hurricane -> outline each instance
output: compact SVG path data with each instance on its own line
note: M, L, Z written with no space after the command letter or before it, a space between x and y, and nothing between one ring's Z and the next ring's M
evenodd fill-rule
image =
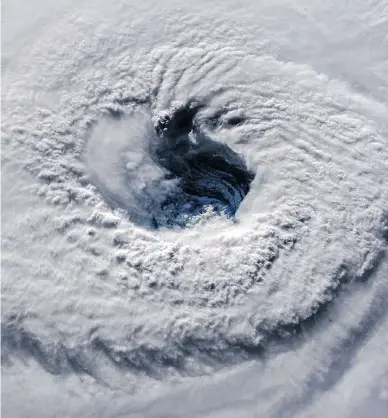
M50 2L35 0L25 7L4 0L2 31L2 393L4 417L34 417L385 417L388 409L387 315L388 173L388 11L386 1L324 2L180 2L124 1L109 3L98 0Z

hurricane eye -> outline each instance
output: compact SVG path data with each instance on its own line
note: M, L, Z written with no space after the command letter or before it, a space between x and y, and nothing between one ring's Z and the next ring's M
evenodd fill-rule
M154 218L154 226L183 226L195 216L199 215L210 208L215 212L230 217L234 217L238 208L248 192L255 174L247 168L244 158L226 145L210 139L198 126L193 133L193 129L198 108L183 107L174 111L168 117L164 116L159 119L155 128L160 140L151 152L155 162L166 170L166 177L178 179L178 186L173 192L168 194L161 206L163 210L163 221L160 223ZM242 118L232 118L237 124Z
M245 121L245 118L241 116L234 116L227 119L226 123L230 126L234 126L239 125Z

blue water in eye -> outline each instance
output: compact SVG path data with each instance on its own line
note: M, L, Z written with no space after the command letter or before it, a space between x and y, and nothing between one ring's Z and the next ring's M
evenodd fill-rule
M250 185L254 177L253 173L247 169L244 159L225 144L217 142L211 139L196 125L194 120L196 112L193 108L181 108L172 115L163 117L156 129L161 142L153 149L155 162L167 170L169 178L178 179L178 185L175 191L167 197L161 206L162 214L154 219L154 226L177 226L184 227L191 218L202 214L210 208L216 213L221 214L229 218L233 218L239 206L249 191Z

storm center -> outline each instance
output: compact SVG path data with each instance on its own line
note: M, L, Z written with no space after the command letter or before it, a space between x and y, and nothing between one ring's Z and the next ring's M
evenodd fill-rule
M152 144L151 154L154 162L166 170L166 178L173 179L177 182L177 187L167 195L161 205L164 216L162 224L166 226L185 226L187 221L209 209L229 217L233 217L248 192L254 175L247 167L243 157L224 144L212 140L203 130L196 119L198 107L193 106L178 108L170 114L163 115L158 118L155 129L159 140ZM153 222L155 227L162 226L155 216Z

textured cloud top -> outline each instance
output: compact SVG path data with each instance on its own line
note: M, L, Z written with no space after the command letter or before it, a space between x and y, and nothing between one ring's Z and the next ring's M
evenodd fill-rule
M204 416L218 410L219 416L229 416L204 393L218 393L222 381L246 382L254 386L245 402L230 382L225 387L226 398L236 397L229 413L244 416L284 416L284 410L296 415L317 416L323 390L335 405L335 393L327 390L358 369L343 365L362 354L360 347L378 344L368 335L386 324L384 303L388 222L386 97L388 81L383 72L388 60L373 56L368 67L378 78L365 93L364 72L340 73L347 60L337 58L347 42L340 37L330 61L320 58L330 42L321 26L321 40L305 39L310 51L302 52L299 38L285 40L284 19L307 24L315 14L278 5L279 23L272 22L273 8L249 5L234 12L228 3L205 13L202 5L176 7L172 2L162 10L125 4L106 10L97 4L71 7L63 14L48 17L48 23L13 55L5 44L2 101L3 216L2 345L3 367L12 388L24 374L29 400L42 398L30 388L35 379L42 379L45 396L66 400L72 388L89 391L68 404L67 414L87 416L97 409L101 416L183 416ZM194 399L181 406L177 393L189 391L190 384L199 389L203 411L194 408ZM10 390L7 398L14 417L25 415L20 397ZM58 416L66 405L54 401L47 416ZM382 14L377 6L367 18L373 23ZM58 376L55 393L49 394L52 376ZM148 400L141 393L144 387L155 388ZM117 398L117 406L111 406L110 397ZM171 404L182 412L171 413ZM291 375L296 388L288 386ZM264 399L267 390L275 394ZM376 376L371 387L383 377ZM257 22L249 16L253 9Z

